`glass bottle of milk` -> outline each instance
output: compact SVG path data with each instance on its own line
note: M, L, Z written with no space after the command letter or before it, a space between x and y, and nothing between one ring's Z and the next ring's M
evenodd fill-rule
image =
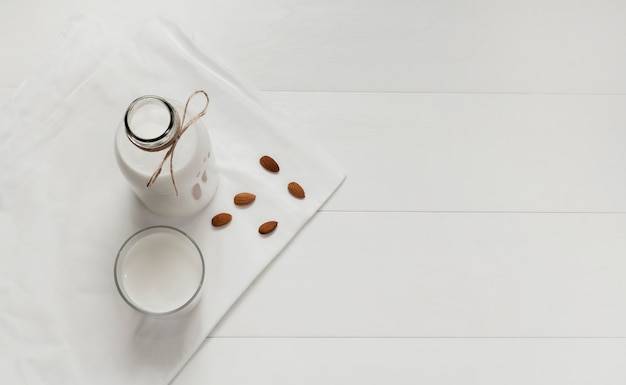
M215 157L212 153L211 142L207 129L200 119L195 120L183 133L180 129L186 125L182 120L183 110L180 105L157 96L147 95L134 100L127 109L124 117L117 130L115 138L115 154L120 169L136 195L150 211L161 215L180 217L193 214L204 208L212 199L217 188L218 174ZM186 121L196 118L196 112L187 111ZM202 91L198 91L206 96L208 105L208 96Z

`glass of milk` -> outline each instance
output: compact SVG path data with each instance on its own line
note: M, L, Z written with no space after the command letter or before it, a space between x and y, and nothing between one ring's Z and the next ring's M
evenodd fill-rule
M130 237L122 246L116 258L114 270L115 282L118 290L122 297L130 306L143 314L157 316L170 316L183 314L192 309L198 302L201 294L205 272L205 267L202 254L196 243L185 233L175 228L166 226L153 226L141 230Z

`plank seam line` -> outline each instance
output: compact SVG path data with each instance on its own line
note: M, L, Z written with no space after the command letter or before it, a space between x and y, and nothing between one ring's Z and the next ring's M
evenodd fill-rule
M439 336L425 337L409 336L405 337L393 336L380 337L368 336L210 336L205 339L347 339L382 339L399 339L432 340L436 339L449 340L612 340L610 339L621 340L626 339L626 336L552 336L504 336L488 337L484 336L476 337L455 337Z
M333 93L338 94L395 94L402 95L406 94L425 95L508 95L546 96L626 96L626 93L619 93L583 92L514 92L494 92L450 91L371 91L327 90L280 90L264 89L260 91L266 93L288 93L303 94L307 93L314 94L329 94Z
M487 210L483 211L459 210L334 210L320 209L317 213L413 213L436 214L534 214L546 214L550 215L557 214L580 215L622 215L626 214L626 211L491 211Z

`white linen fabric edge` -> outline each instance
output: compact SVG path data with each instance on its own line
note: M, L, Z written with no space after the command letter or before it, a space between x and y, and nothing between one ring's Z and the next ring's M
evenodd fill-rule
M243 76L234 76L235 71L224 61L218 56L208 56L189 40L181 29L173 22L164 18L157 18L151 23L158 25L166 31L172 40L179 44L182 51L186 52L191 59L195 61L205 69L221 79L243 98L249 98L251 106L255 106L257 113L273 115L274 119L278 119L291 123L290 129L298 131L298 135L307 141L307 145L313 148L315 153L319 154L321 158L331 166L338 174L342 175L342 183L346 176L346 172L342 166L321 145L317 140L299 127L291 122L289 115L276 106L272 101L265 97L249 82ZM320 206L334 193L334 188L320 204Z
M98 67L106 63L108 57L117 53L123 41L105 28L102 23L84 15L70 18L53 45L49 50L42 62L30 77L21 82L11 99L3 108L0 114L0 133L3 139L0 143L0 165L9 164L34 145L46 139L46 129L53 125L54 120L63 118L59 113L64 101L97 71ZM56 83L54 88L42 89L41 84L51 84Z
M0 262L0 370L8 383L48 384L101 383L165 384L172 380L226 312L343 181L345 173L335 161L269 105L255 89L240 82L213 59L200 52L172 23L158 21L151 23L129 42L112 35L99 23L85 16L73 19L40 70L22 86L0 115L0 131L7 138L0 143L0 164L13 170L0 179L0 237L3 249ZM130 192L118 171L112 155L112 135L125 105L138 93L156 93L181 99L197 88L207 88L213 97L211 111L206 117L220 169L220 184L215 198L205 211L188 219L161 218L147 211ZM202 301L190 316L175 320L150 319L137 314L119 298L112 281L113 256L125 238L139 228L156 224L167 224L181 228L195 239L206 256L207 273ZM243 190L253 190L259 198L250 208L240 210L232 206L232 195ZM270 175L258 165L258 156L267 153L275 156L283 167L278 175ZM227 210L233 211L235 220L225 229L215 230L209 223L214 213ZM307 189L307 199L299 201L288 195L285 184L296 179ZM260 237L255 230L266 219L279 220L279 228L269 237Z

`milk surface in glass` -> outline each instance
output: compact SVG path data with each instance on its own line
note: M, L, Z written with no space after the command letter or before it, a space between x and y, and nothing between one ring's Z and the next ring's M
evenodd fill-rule
M163 313L177 309L191 299L201 283L203 267L199 252L194 244L182 234L171 232L154 232L140 238L129 247L125 254L121 271L122 275L122 283L128 297L140 308L150 313Z

